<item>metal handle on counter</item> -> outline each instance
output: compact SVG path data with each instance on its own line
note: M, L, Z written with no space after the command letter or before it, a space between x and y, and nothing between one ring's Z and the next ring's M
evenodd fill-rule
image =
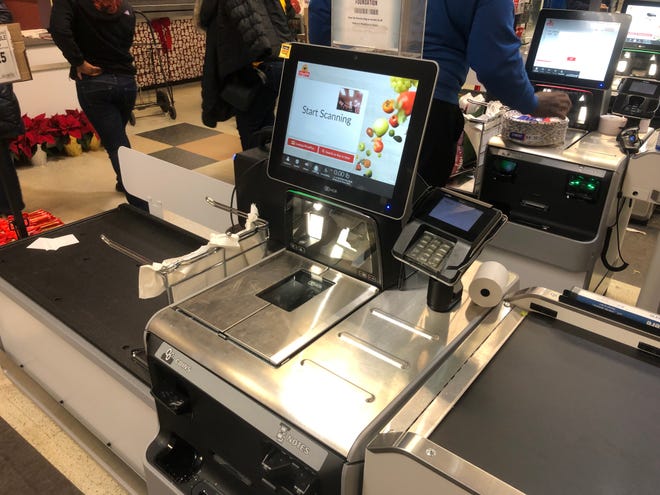
M101 234L100 239L110 247L123 254L133 259L143 265L151 265L153 262L147 258L136 252L108 238L105 234Z
M176 261L166 265L162 266L159 271L160 273L165 274L172 272L180 268L181 266L185 266L193 264L200 260L205 258L225 248L219 246L208 246L208 249L192 257L184 259L180 259Z
M242 211L227 205L218 202L212 198L208 196L205 197L206 202L212 206L245 219L249 219L249 214ZM250 232L246 232L240 235L244 237L250 234L254 231L269 229L269 225L267 221L260 218L257 218L254 223L254 228Z
M246 219L248 218L248 214L242 211L227 205L218 202L210 197L206 196L205 199L207 203L219 209Z

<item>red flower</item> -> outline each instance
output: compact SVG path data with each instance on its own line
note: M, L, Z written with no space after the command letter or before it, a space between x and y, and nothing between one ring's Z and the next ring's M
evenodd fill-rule
M34 131L37 135L36 140L38 144L55 144L55 137L56 129L53 128L49 119L45 117L45 114L41 114L33 118L31 118L26 115L23 116L23 120L25 125L26 131Z
M73 111L66 111L72 113L60 114L56 114L51 117L51 123L57 130L58 134L62 137L69 136L78 139L82 138L81 124L80 120Z
M47 151L54 150L62 151L64 145L68 143L70 139L89 139L91 134L98 135L85 114L79 110L66 110L64 114L56 114L47 119L44 113L31 118L26 115L22 117L25 128L25 133L12 140L9 145L10 152L18 159L24 157L28 159L32 157L38 146L43 146Z

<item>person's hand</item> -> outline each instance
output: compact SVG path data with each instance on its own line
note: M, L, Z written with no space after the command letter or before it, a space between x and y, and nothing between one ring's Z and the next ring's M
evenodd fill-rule
M534 116L541 117L558 117L565 118L572 106L570 99L566 93L556 91L546 92L542 91L536 93L538 104L536 109L533 113Z
M86 61L85 61L77 67L76 66L76 71L78 79L82 79L82 75L94 76L98 76L103 72L101 68L93 65Z

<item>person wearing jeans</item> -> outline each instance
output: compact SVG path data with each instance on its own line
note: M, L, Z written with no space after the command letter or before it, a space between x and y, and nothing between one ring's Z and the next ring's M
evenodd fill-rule
M131 147L125 130L137 97L136 71L130 50L134 39L136 19L133 9L128 0L53 0L51 12L49 31L55 43L71 65L70 76L76 83L77 94L80 105L97 132L107 152L116 175L116 189L125 193L118 158L119 146ZM143 209L149 209L146 202L127 193L128 202Z
M120 146L130 147L130 142L125 129L135 104L137 93L137 85L134 77L121 74L103 74L96 76L82 75L81 79L76 80L76 88L79 104L99 135L109 157L117 178L116 190L124 192L121 176L118 155L118 150Z

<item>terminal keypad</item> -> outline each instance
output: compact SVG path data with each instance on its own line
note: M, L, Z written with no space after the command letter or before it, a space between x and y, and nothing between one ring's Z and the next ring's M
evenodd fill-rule
M439 272L444 260L453 248L453 244L447 240L431 232L425 231L408 249L405 254L406 258L427 270L433 272Z

